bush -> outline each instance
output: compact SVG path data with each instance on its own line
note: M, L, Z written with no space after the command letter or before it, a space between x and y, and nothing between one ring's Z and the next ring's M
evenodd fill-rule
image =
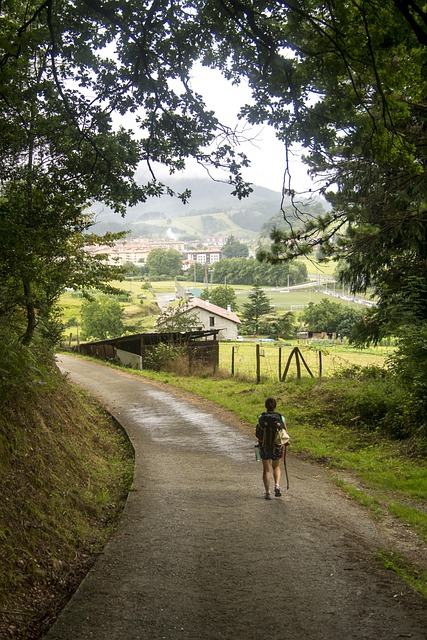
M401 336L396 353L390 359L390 366L398 381L405 389L408 395L407 411L413 425L413 429L423 437L427 439L427 323L408 327Z
M175 346L161 343L151 349L149 353L145 356L144 364L144 368L150 369L156 371L165 371L177 373L176 369L182 369L182 361L185 360L187 372L188 370L188 359L185 347Z
M411 422L408 418L406 409L408 402L408 397L407 393L398 382L395 376L377 367L356 368L352 366L353 383L342 389L342 409L351 425L373 432L377 431L393 439L403 439L412 436ZM358 369L355 375L354 369Z

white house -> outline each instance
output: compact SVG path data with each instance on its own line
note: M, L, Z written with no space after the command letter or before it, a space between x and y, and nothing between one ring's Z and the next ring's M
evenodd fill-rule
M187 309L183 312L198 318L201 326L205 329L219 329L218 339L222 340L237 340L238 328L241 322L237 315L229 309L224 309L207 301L194 297L187 304Z

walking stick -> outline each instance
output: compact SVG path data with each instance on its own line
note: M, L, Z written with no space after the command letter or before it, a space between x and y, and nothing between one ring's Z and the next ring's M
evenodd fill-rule
M282 453L283 459L285 472L287 483L287 490L289 490L289 480L288 475L286 462L286 458L287 444L283 445L283 455Z

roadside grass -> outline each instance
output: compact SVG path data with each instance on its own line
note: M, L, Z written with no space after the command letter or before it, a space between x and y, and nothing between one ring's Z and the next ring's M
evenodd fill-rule
M386 568L391 570L398 574L400 578L412 586L417 591L418 591L427 597L427 570L421 570L411 565L401 554L395 553L386 550L382 550L377 553L377 558Z

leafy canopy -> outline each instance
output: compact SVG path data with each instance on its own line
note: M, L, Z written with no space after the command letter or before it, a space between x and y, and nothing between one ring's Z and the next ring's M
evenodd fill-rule
M316 304L310 302L303 312L301 318L310 331L318 332L337 333L343 336L349 337L351 335L355 325L360 319L362 312L351 308L350 309L341 304L325 299Z
M207 300L212 303L224 309L230 307L233 312L237 311L237 297L235 291L232 287L225 285L219 285L212 289L204 289L200 295L201 300Z
M98 340L103 340L122 336L124 331L123 316L123 310L119 302L107 296L102 296L92 301L84 300L82 304L81 313L81 334L83 339Z
M146 266L147 266L149 275L154 278L161 276L166 276L173 279L182 273L182 256L176 249L169 249L153 248L150 252L147 258Z

